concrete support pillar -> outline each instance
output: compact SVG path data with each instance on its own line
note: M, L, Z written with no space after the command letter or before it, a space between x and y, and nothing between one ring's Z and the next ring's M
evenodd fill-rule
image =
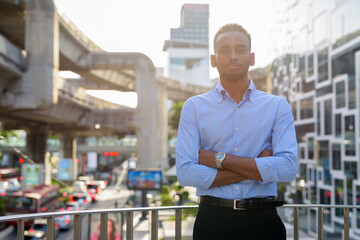
M60 159L66 158L71 159L72 159L71 170L71 176L74 181L77 177L78 171L78 167L77 169L78 164L76 160L77 158L77 154L76 156L77 151L77 147L76 138L70 133L63 133L60 137Z
M35 163L44 164L45 164L46 155L47 151L47 146L48 130L49 132L48 126L38 124L40 125L34 126L27 130L27 139L26 151L28 155Z
M137 167L142 168L157 168L160 161L160 155L158 152L159 139L158 138L160 135L158 126L157 87L154 71L146 71L146 69L142 69L136 73L136 91L138 95L138 105L136 111L135 119L137 127L136 133L137 139L137 155L138 159L137 163Z
M14 108L29 109L45 109L50 107L57 102L57 89L56 84L58 76L59 62L59 26L55 6L52 0L32 0L27 2L27 7L25 23L25 48L27 55L27 63L26 70L21 81L18 81L14 89L15 99Z
M158 98L157 102L158 102L157 106L158 118L158 135L157 139L158 143L158 153L160 154L159 159L159 164L161 169L164 170L168 165L167 157L168 155L168 108L167 104L168 98L168 94L167 87L165 82L158 82L157 96Z

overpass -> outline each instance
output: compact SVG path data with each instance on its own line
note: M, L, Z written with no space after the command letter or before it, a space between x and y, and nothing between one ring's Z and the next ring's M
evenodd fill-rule
M27 133L27 153L35 162L43 163L47 149L46 140L50 132L61 135L61 157L76 158L76 144L75 137L80 136L133 133L138 137L137 152L140 168L164 166L168 152L167 145L167 99L183 100L191 96L205 92L210 89L199 86L182 83L156 75L153 63L146 55L139 53L126 53L106 52L89 39L66 17L58 13L52 0L0 0L0 87L0 118L5 129L25 129ZM85 93L86 89L108 89L124 91L136 91L138 95L138 105L134 110L91 97ZM73 71L81 76L81 80L63 79L58 75L61 70ZM100 129L94 127L99 123Z

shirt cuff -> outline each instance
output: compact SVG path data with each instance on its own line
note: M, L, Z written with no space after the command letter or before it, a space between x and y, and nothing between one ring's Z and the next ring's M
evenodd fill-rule
M278 182L279 180L274 162L274 159L271 157L267 157L265 158L255 158L255 160L256 164L261 176L263 181L259 181L260 184L266 184L270 182Z

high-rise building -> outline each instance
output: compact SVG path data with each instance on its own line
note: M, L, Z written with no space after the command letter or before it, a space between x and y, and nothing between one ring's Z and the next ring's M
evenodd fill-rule
M359 164L360 154L360 117L360 0L335 0L331 1L323 0L279 0L272 3L275 22L273 32L273 50L281 56L273 61L270 73L273 85L273 93L284 96L289 102L292 107L299 148L299 169L296 181L288 187L285 197L288 202L311 204L354 205L360 205L360 168ZM344 221L344 213L342 209L329 208L324 210L324 226L325 234L324 239L334 239L329 236L338 234L340 240ZM303 209L301 216L304 221L300 224L306 231L315 235L317 231L317 209ZM350 209L350 217L351 221L350 238L355 239L360 239L360 210Z
M204 86L212 86L209 75L209 26L208 22L209 16L209 4L183 4L181 11L181 26L178 28L172 28L171 31L170 39L164 42L163 51L168 52L168 58L167 65L164 72L165 77L175 79L184 82Z

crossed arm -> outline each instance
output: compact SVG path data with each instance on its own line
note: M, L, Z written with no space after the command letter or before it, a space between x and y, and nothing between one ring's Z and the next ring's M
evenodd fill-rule
M222 186L238 182L243 180L250 179L262 181L262 178L259 171L253 158L236 156L234 155L226 154L226 158L223 160L222 165L223 169L218 169L216 177L211 186L212 187ZM215 161L215 156L216 152L208 150L199 150L199 164L209 167L213 168L217 168ZM265 150L257 157L265 157L272 156L272 150Z

